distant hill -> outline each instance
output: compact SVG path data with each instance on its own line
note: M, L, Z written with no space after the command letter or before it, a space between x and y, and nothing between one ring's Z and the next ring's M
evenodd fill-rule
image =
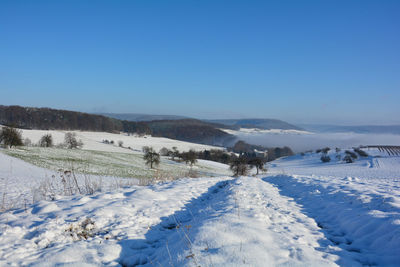
M128 113L124 114L118 113L104 113L103 115L118 119L122 119L130 121L145 123L151 130L152 135L158 137L164 137L184 141L194 142L204 144L220 145L223 146L229 143L231 143L234 138L229 134L219 129L225 127L224 125L200 120L181 116L171 115L156 115L142 114Z
M196 140L197 143L217 145L221 145L224 146L229 143L233 141L234 137L231 135L219 129L221 125L210 123L195 119L182 119L178 120L161 120L144 122L150 127L153 136L167 137L169 138L186 141L191 141Z
M245 128L256 128L266 130L274 129L291 130L303 130L303 129L299 127L280 120L274 119L229 119L227 120L209 120L210 122L222 124L234 129Z
M343 132L347 132L375 134L400 134L400 125L386 125L382 126L376 125L372 125L350 126L328 125L308 124L303 124L305 125L300 125L307 130L308 130L316 132L336 132L338 133Z
M188 122L191 120L199 122L199 121L203 121L205 124L202 125L212 125L214 127L231 129L248 128L256 128L266 130L274 129L291 130L304 130L297 126L293 125L281 120L273 119L229 119L207 120L196 119L183 116L171 115L153 115L147 114L125 113L101 113L101 115L107 116L113 118L123 120L133 121L137 122L141 121L145 122L166 120L170 121L175 120L180 120L183 122Z
M116 132L123 132L145 134L151 134L158 137L165 137L185 141L213 145L223 145L234 140L233 136L219 129L220 125L193 119L160 120L144 121L131 121L112 118L101 115L64 110L60 110L47 108L38 108L15 106L0 106L0 124L10 126L27 129L58 130L72 130L93 131Z
M139 122L124 121L111 118L100 115L91 114L73 111L44 108L13 106L6 106L0 105L0 124L26 129L59 130L71 130L94 131L99 131L110 132L119 131L141 133L151 133L150 129L146 124Z
M147 114L127 113L100 113L100 115L102 115L113 118L121 120L134 121L138 122L143 121L164 120L174 120L187 119L188 117L173 115L153 115Z

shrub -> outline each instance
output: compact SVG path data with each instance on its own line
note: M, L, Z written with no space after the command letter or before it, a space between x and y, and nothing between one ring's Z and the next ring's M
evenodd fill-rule
M185 152L181 154L181 158L185 161L186 164L190 164L191 168L197 161L197 155L195 151L191 149L187 152Z
M53 145L53 139L51 134L45 134L47 135L43 135L39 141L39 146L42 147L52 147Z
M344 161L347 163L353 163L354 162L353 158L349 155L347 155L343 158L343 162Z
M210 149L212 150L207 150L196 152L198 159L202 159L207 160L214 161L226 164L229 164L236 156L232 153L227 153L226 151L219 149Z
M324 156L320 156L322 157L320 158L322 162L326 163L331 161L331 158L327 155L322 155Z
M233 172L234 176L243 176L248 174L249 169L247 163L247 159L244 157L240 157L232 160L230 164L230 168Z
M21 131L11 127L3 127L0 131L0 144L1 142L4 146L8 147L23 146L22 137Z
M123 141L118 141L118 145L119 147L123 147Z
M64 139L66 147L70 149L77 148L83 145L82 141L76 139L76 133L74 133L68 132L67 134L66 132Z

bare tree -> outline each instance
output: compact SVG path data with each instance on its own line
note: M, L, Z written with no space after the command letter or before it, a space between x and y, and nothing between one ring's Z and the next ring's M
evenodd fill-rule
M43 135L39 141L39 146L44 147L52 147L53 145L53 139L51 134L46 134L44 135Z
M74 149L72 148L77 148L83 145L82 141L76 139L76 133L73 133L69 132L65 134L64 140L67 147L67 148Z
M3 127L0 131L0 143L1 143L5 146L11 148L17 146L23 146L22 137L21 131L11 127Z
M144 157L144 159L146 163L146 165L149 165L152 170L153 166L154 165L159 165L160 161L160 154L156 152L155 152L153 148L149 147L146 151Z
M197 161L197 155L195 151L191 149L187 152L182 153L181 156L183 160L184 160L186 164L190 164L191 168Z
M175 158L179 157L180 154L179 151L175 145L173 148L172 146L171 159L171 160L175 160Z
M233 172L235 177L236 176L244 176L248 174L249 169L247 163L247 159L244 157L238 157L240 158L233 159L230 164L230 168Z
M264 166L266 162L266 159L258 157L254 158L250 158L252 159L248 160L248 164L252 167L255 167L257 171L256 175L257 174L258 175L260 170L263 171L265 170Z

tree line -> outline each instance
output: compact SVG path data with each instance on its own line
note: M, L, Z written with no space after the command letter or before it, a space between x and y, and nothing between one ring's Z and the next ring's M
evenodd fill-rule
M219 129L217 125L193 119L167 120L140 122L121 120L100 115L71 111L46 108L35 108L16 106L4 106L0 105L0 124L14 127L24 129L59 130L72 130L93 131L116 132L123 132L131 134L148 135L152 135L158 137L164 137L173 139L198 143L217 145L222 145L233 140L233 136Z
M129 133L150 134L151 130L145 123L137 122L123 121L107 117L100 115L71 111L46 108L35 108L16 106L0 106L0 124L25 129L58 130L80 130L84 131L125 132Z
M228 164L230 168L235 176L243 175L247 175L252 168L256 168L256 174L258 175L260 171L266 171L265 165L267 162L267 158L259 157L252 157L243 154L238 156L234 153L216 149L211 150L197 151L191 150L184 152L180 152L175 146L171 150L163 147L158 153L151 147L146 146L142 149L144 153L144 157L145 162L151 169L160 164L160 156L170 157L169 158L175 161L184 162L191 167L196 164L198 159L204 159Z

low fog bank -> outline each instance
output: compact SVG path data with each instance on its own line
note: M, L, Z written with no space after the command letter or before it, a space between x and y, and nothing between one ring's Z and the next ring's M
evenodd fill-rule
M390 134L368 134L352 133L325 133L303 134L281 134L261 133L243 134L241 133L237 135L239 139L251 144L261 145L267 147L279 147L288 146L296 153L326 147L337 147L344 148L365 145L400 145L400 135Z

